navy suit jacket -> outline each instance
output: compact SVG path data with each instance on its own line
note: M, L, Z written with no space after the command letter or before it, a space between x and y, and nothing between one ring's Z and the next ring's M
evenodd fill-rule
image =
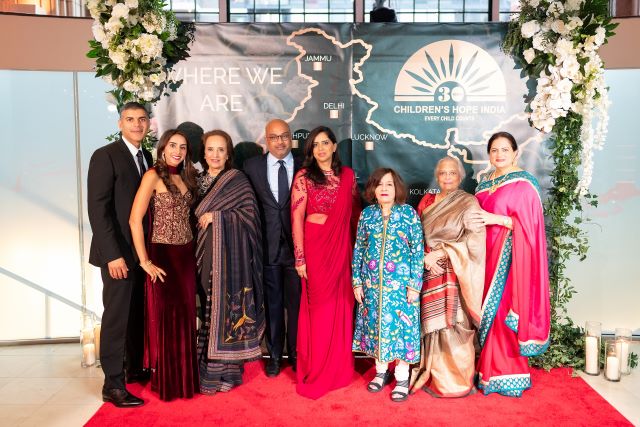
M244 164L244 171L249 178L257 197L260 209L263 236L264 254L264 264L275 264L279 253L280 237L284 234L286 241L289 246L292 255L293 253L293 245L291 229L291 191L289 194L286 203L281 207L273 195L269 186L267 166L267 154L260 156L256 156L246 160ZM298 171L302 163L300 159L294 157L294 174Z

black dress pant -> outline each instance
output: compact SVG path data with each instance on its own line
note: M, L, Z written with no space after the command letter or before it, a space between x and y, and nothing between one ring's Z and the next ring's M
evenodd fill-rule
M108 268L101 268L101 272L103 284L103 302L104 310L102 318L100 352L100 360L105 376L104 389L125 389L125 369L130 372L140 372L143 367L144 329L144 285L145 273L138 265L128 272L128 278L119 280L111 278Z
M272 358L281 359L283 355L284 342L286 335L287 354L291 357L296 357L297 329L301 290L301 283L298 275L293 265L293 260L289 258L290 262L268 265L264 265L264 280L265 308L267 325L266 330L266 338L267 350ZM285 323L285 308L286 310L286 326Z

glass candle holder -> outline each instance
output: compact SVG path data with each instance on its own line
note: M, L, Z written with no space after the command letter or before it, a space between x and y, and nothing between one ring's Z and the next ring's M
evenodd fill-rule
M629 350L632 340L632 333L631 329L623 328L616 328L615 331L616 348L620 361L620 373L626 375L630 374L629 357Z
M80 332L80 341L82 353L81 366L86 367L93 366L96 362L96 351L93 320L89 314L83 314L82 328Z
M604 373L605 379L615 382L620 381L620 361L619 356L617 352L617 343L615 339L606 343L605 356L605 362Z
M585 367L584 372L587 374L596 376L600 374L600 367L599 358L601 342L601 322L587 321L585 327Z
M101 366L100 359L100 342L101 326L101 322L96 322L94 325L93 329L94 333L95 353L96 361L96 366L99 367Z

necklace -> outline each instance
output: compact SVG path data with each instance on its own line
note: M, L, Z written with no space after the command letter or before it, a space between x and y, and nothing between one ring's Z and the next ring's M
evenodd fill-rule
M489 193L492 194L496 191L499 186L503 184L506 180L511 171L509 168L503 175L499 176L501 177L494 178L496 172L494 171L491 176L491 180L495 182L490 186Z

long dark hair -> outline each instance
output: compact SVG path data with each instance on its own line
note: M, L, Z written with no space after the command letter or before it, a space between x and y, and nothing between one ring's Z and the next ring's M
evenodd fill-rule
M321 133L326 133L333 144L337 144L337 140L335 135L331 129L325 126L318 126L311 131L306 140L304 150L304 161L302 167L306 169L305 176L315 183L318 184L326 184L327 180L326 176L320 168L313 154L313 144L316 137ZM342 163L336 150L332 155L331 168L336 176L340 176Z
M164 151L171 138L175 135L179 135L185 138L187 150L183 165L180 171L180 175L188 190L191 194L191 203L195 202L195 196L197 187L196 178L197 172L191 161L191 149L186 136L184 133L175 129L169 129L163 133L157 146L157 158L154 166L157 174L162 180L169 192L179 195L180 191L175 184L171 181L168 166L163 157Z

